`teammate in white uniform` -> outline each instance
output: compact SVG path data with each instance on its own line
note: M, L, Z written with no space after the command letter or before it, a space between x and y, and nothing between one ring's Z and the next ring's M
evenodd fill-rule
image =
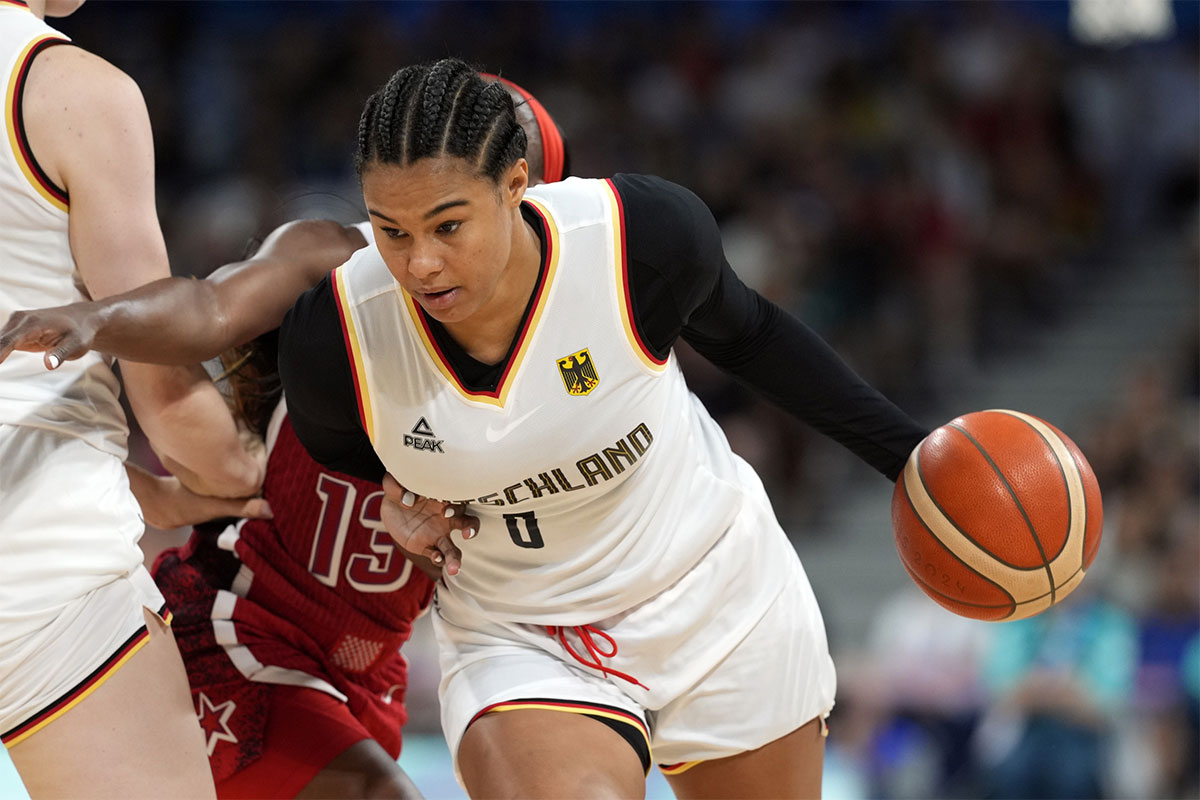
M341 672L340 650L315 652L292 638L297 623L309 634L337 640L352 628L361 634L365 612L384 629L399 633L427 601L430 582L411 574L401 590L383 595L371 591L381 576L375 572L356 573L365 593L331 594L326 573L316 577L303 570L328 497L311 482L322 474L306 455L297 460L297 444L278 399L273 340L270 336L247 344L250 362L239 369L257 377L233 378L243 391L242 405L264 428L269 410L276 441L264 488L275 508L274 521L238 525L237 548L255 558L270 557L254 568L252 601L245 565L235 581L216 539L198 531L185 549L168 551L155 566L155 579L177 613L173 627L184 651L193 693L212 727L211 704L237 706L210 734L210 756L219 796L270 796L302 787L305 795L352 796L416 793L394 762L405 708L393 682L403 671L395 652L360 675ZM361 234L334 223L309 220L287 224L271 235L251 260L218 268L208 280L166 279L104 300L15 313L0 331L0 364L15 349L50 353L67 365L94 346L121 358L173 364L210 355L276 327L301 292L314 285L372 237L369 221L358 224ZM147 519L160 519L167 527L241 513L241 503L189 493L174 480L131 473L131 483ZM531 179L561 180L567 159L561 132L538 101L517 85L504 81L529 139ZM244 596L235 604L220 602L224 639L237 638L232 626L248 632L254 643L233 650L255 649L272 666L256 674L253 685L243 677L244 652L231 662L214 640L213 596L217 588L232 586ZM395 566L396 560L350 535L342 558L353 564L380 555L379 563ZM319 691L297 689L290 664L309 671L310 681L342 697L345 706ZM439 507L436 517L410 512L413 523L449 526ZM369 686L382 680L388 693L376 697ZM277 681L286 688L264 694L264 688ZM359 484L359 499L371 493L369 487Z
M137 543L144 528L123 467L128 429L118 399L118 384L107 360L93 354L48 372L39 356L19 352L0 365L0 735L32 796L212 796L202 738L161 597L145 570ZM0 154L0 319L19 308L57 304L112 294L169 274L153 198L153 150L145 107L134 82L107 63L69 44L42 16L72 12L79 2L0 0L0 73L6 85L5 141ZM220 396L200 372L128 364L123 372L129 399L156 448L193 488L231 496L253 494L262 478L263 454L246 452Z
M442 653L443 727L467 790L478 796L637 796L651 757L665 767L678 796L782 797L819 795L824 718L833 704L834 676L821 618L801 566L751 468L732 453L720 430L687 389L670 347L681 334L704 355L845 444L892 479L925 431L853 374L818 337L740 283L724 261L715 221L694 194L657 178L619 175L608 181L575 179L527 191L526 144L506 95L483 84L465 64L449 60L401 70L368 101L360 124L358 165L376 241L299 300L281 328L280 366L294 429L314 457L329 467L377 481L386 469L414 492L445 500L480 526L457 575L448 572L435 600L435 625ZM420 553L434 543L417 535L406 543Z
M525 143L506 98L482 84L458 61L400 71L368 104L360 130L361 175L377 241L302 298L284 326L281 363L293 426L312 454L326 466L378 482L387 466L415 491L453 501L455 527L480 526L465 566L441 590L435 619L443 652L443 723L464 782L474 795L640 795L651 748L680 796L807 796L819 793L822 718L833 703L833 674L820 617L796 555L776 522L760 483L685 387L670 348L681 334L702 353L849 447L893 480L924 431L853 374L818 337L743 286L724 262L715 223L695 195L659 179L619 175L611 181L572 181L526 193ZM427 525L410 524L411 548L425 552L446 527L422 542Z

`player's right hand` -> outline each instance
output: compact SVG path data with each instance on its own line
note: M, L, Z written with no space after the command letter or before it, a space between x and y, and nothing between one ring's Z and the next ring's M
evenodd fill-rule
M14 312L0 331L0 362L4 361L13 350L44 353L44 364L52 371L65 361L77 359L91 349L98 325L93 303L75 303L52 308Z
M450 504L417 495L403 487L390 473L385 475L382 485L385 493L381 508L381 516L386 528L401 549L412 555L426 558L443 569L448 576L457 574L461 566L462 553L450 536L458 531L464 540L473 538L479 530L480 520L467 514L464 506Z

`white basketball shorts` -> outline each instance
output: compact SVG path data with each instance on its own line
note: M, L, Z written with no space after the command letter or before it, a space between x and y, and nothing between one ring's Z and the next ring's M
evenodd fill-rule
M164 601L142 564L142 555L137 543L144 529L137 502L130 490L122 460L79 439L49 430L0 424L0 739L10 746L68 708L93 689L139 646L146 632L142 606L162 613Z
M667 772L679 772L696 762L730 756L761 747L828 713L833 706L836 680L821 615L801 563L760 490L749 493L744 508L728 531L680 582L627 612L585 628L548 630L543 626L498 621L440 586L433 617L443 674L440 690L443 729L459 775L456 750L468 725L481 714L525 708L545 708L619 720L639 728L649 744L652 759ZM588 660L586 637L606 655L616 646L616 655L594 659L609 672L583 665L568 652L567 645Z

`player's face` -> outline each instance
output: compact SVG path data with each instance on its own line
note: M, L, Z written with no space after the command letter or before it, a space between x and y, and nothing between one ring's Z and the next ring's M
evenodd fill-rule
M505 300L503 280L513 249L514 226L520 223L519 205L527 182L524 160L505 173L498 184L474 174L468 161L454 157L425 158L409 166L374 164L363 169L362 184L365 203L373 225L377 247L392 275L428 314L444 324L459 323Z

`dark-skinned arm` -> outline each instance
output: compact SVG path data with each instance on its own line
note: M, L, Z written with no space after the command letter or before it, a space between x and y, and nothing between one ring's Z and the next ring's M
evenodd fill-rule
M0 332L0 362L14 350L44 352L48 369L94 350L129 361L158 364L181 365L198 363L277 327L296 298L367 243L359 230L324 219L289 222L273 231L253 258L218 268L207 280L167 277L99 301L14 313Z

